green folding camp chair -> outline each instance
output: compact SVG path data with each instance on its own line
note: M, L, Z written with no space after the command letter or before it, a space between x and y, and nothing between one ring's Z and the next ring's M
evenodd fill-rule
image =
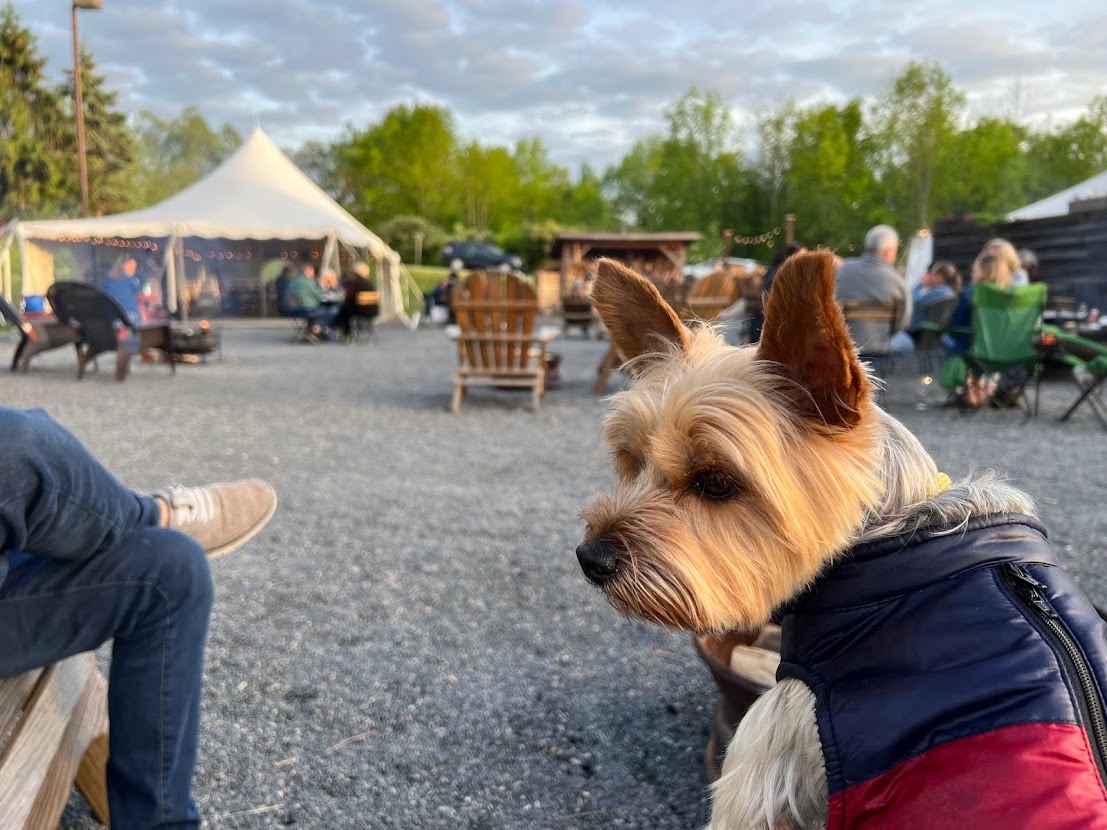
M1038 346L1038 336L1041 325L1041 315L1046 301L1047 285L1040 283L1004 289L985 283L974 286L972 300L973 309L970 346L966 353L947 360L940 373L943 386L949 388L957 374L963 384L966 372L978 377L987 374L998 373L1017 381L1000 388L1002 393L1013 396L1014 401L1028 417L1037 416L1043 358ZM1036 388L1032 406L1026 393L1027 386L1032 380Z
M1060 328L1047 325L1042 327L1043 335L1053 337L1059 349L1053 358L1074 368L1073 378L1081 392L1060 418L1063 423L1083 404L1087 403L1105 430L1107 430L1107 404L1101 396L1101 389L1107 381L1107 345L1084 338Z

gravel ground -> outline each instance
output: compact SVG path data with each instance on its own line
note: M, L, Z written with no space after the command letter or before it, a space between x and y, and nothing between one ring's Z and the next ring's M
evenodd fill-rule
M572 555L582 530L576 513L593 492L612 481L597 431L604 406L588 393L606 344L573 336L557 342L564 379L533 416L524 393L473 390L460 417L448 413L452 348L440 330L383 326L380 344L304 346L293 342L290 327L227 330L224 362L180 367L174 379L162 365L137 365L125 385L112 382L110 363L78 385L68 350L39 356L30 375L5 378L5 404L44 407L81 437L110 468L136 490L248 476L268 478L282 502L270 527L243 551L213 564L218 599L211 627L196 795L209 828L691 828L708 819L702 760L715 689L685 636L622 619L585 582ZM1093 599L1107 603L1107 520L1103 511L1107 437L1087 412L1065 425L1055 422L1074 389L1064 380L1045 386L1041 418L1030 423L1012 411L916 411L914 368L905 365L891 381L886 405L917 434L954 478L972 468L1000 467L1037 499L1055 543ZM94 827L80 798L72 798L61 826L84 829Z

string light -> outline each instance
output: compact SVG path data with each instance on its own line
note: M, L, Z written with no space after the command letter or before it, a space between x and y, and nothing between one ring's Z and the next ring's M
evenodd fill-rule
M52 242L76 244L87 244L99 247L126 249L156 253L160 250L159 244L148 240L135 240L84 235L63 235L33 234L27 238ZM253 261L253 252L230 249L220 250L210 249L204 253L186 247L183 252L184 257L198 263L206 259L212 261L230 262ZM270 255L270 258L280 257L285 260L299 260L302 254L297 250L285 250ZM347 262L355 258L345 251L338 251L339 262ZM313 260L321 260L322 252L314 250L307 254ZM180 250L176 245L169 249L170 255L177 256Z
M771 240L781 234L781 227L777 227L755 236L732 236L733 242L743 245L754 245L769 244L771 248Z

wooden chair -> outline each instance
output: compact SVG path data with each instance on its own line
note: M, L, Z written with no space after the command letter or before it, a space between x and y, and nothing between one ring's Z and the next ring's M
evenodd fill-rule
M847 325L854 334L855 343L858 339L854 328L867 332L879 333L879 337L866 337L863 342L858 344L859 358L871 363L878 378L885 378L889 373L896 353L887 346L888 339L897 332L900 312L899 304L871 303L847 300L841 304L842 309ZM877 385L877 404L883 406L883 387Z
M741 295L741 284L737 275L731 272L722 272L709 275L701 279L685 293L681 294L674 291L662 292L662 296L677 312L684 322L700 321L710 323L715 321L723 311L737 301ZM597 371L597 377L592 390L594 395L605 394L610 374L619 367L621 359L612 345L608 350Z
M453 306L458 324L453 336L458 346L458 367L454 375L453 412L459 412L466 390L471 386L486 386L528 388L532 390L532 409L537 413L545 386L548 343L558 335L558 331L535 334L535 324L538 314L537 292L533 285L513 274L474 272L454 287Z
M685 321L699 320L706 322L714 322L722 312L737 301L741 295L741 285L737 275L728 271L711 274L697 281L683 297L683 308L677 310Z
M6 830L56 830L74 782L88 803L95 818L106 826L109 822L105 772L108 753L108 725L105 683L90 652L14 677L0 679L0 825Z
M129 371L129 365L133 352L149 348L161 349L166 355L171 373L175 374L175 354L173 346L173 333L169 323L135 324L115 298L95 286L74 282L56 282L48 288L47 296L59 319L74 327L79 335L77 379L83 379L86 368L99 354L112 351L116 353L115 379L123 382ZM133 333L138 345L137 349L122 335L127 331Z
M31 358L39 353L70 344L77 345L78 337L76 330L53 317L44 317L27 319L1 295L0 298L0 316L19 331L20 341L13 355L11 371L27 372Z
M563 329L567 332L573 327L579 327L584 336L589 337L596 333L599 328L599 319L594 310L591 300L587 297L568 296L562 299L562 313Z

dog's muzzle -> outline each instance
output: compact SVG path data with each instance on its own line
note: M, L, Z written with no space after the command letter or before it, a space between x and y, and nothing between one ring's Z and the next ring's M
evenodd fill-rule
M594 584L601 587L615 577L618 572L621 563L611 545L600 540L592 540L581 543L576 550L577 557L583 571L588 580Z

